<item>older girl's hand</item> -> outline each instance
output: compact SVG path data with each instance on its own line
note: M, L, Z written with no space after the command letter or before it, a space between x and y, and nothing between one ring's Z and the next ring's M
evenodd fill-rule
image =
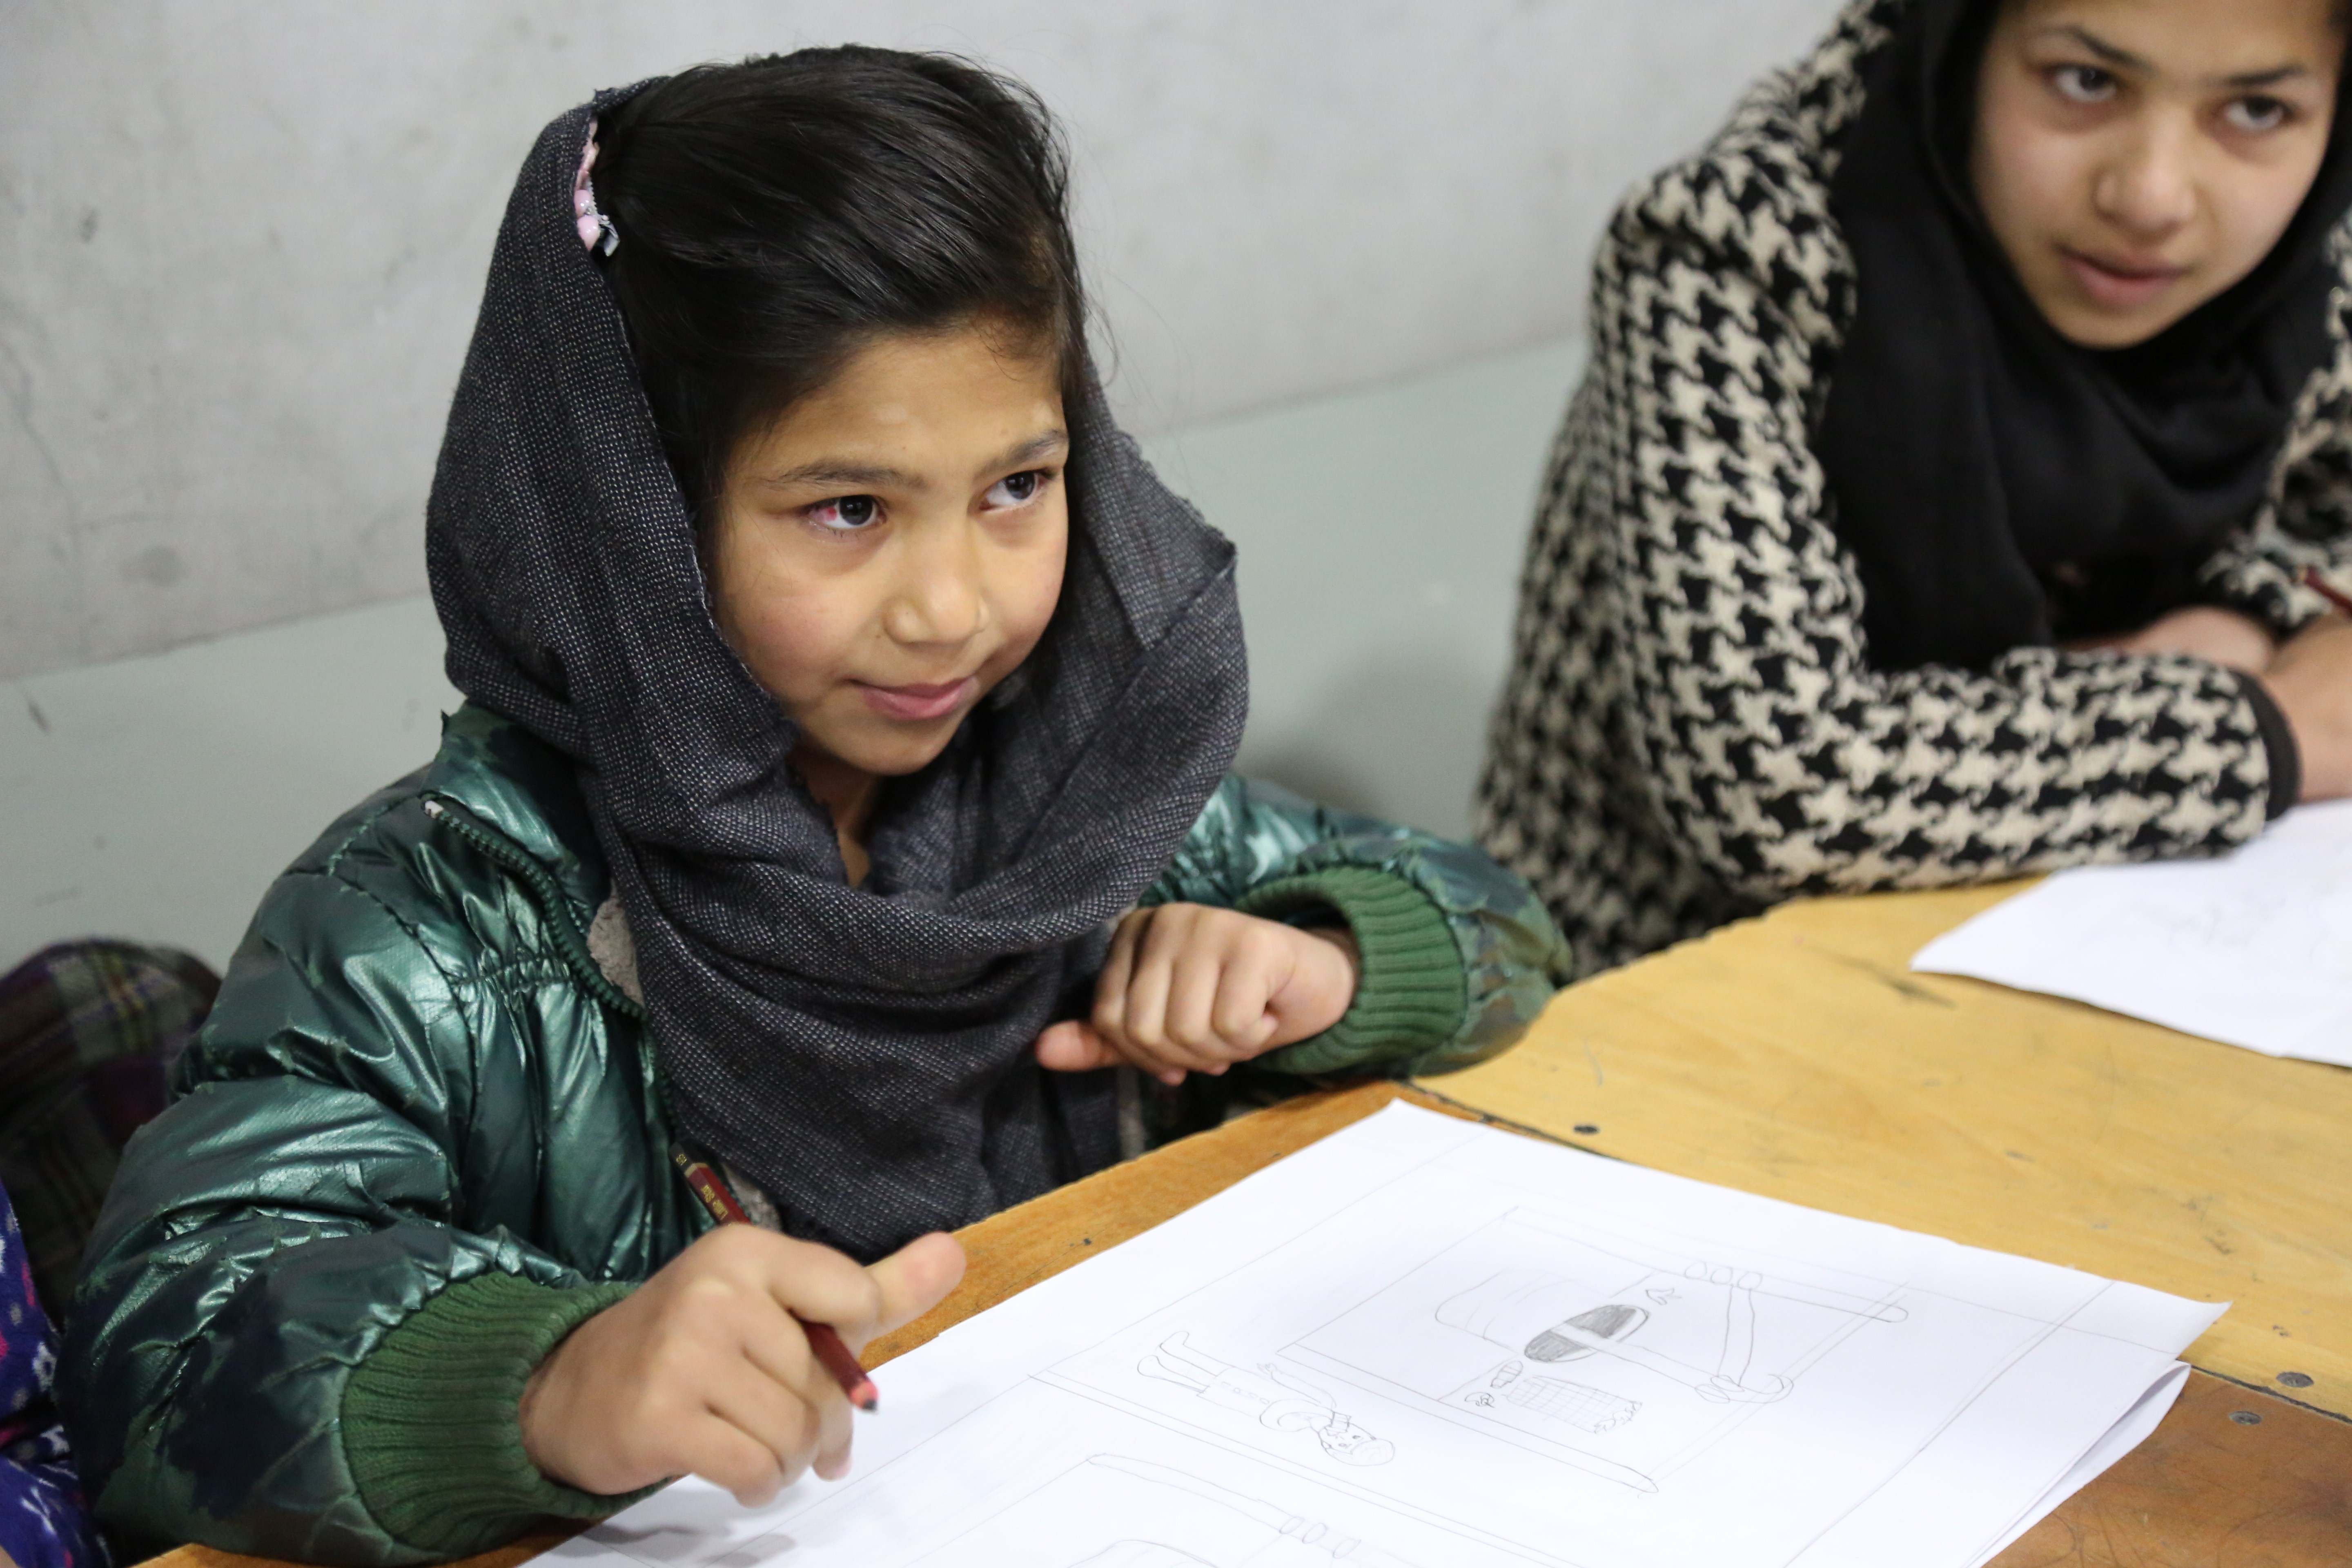
M808 1468L834 1479L848 1468L851 1413L845 1395L814 1356L796 1315L835 1326L853 1351L935 1305L961 1278L965 1259L958 1243L943 1234L926 1236L867 1268L833 1249L733 1224L703 1236L625 1299L580 1324L531 1375L518 1413L526 1454L549 1479L598 1495L617 1495L685 1474L697 1474L730 1491L747 1507L763 1503Z
M1353 1001L1360 974L1355 943L1345 930L1304 930L1222 909L1181 902L1133 911L1121 921L1098 983L1091 1018L1057 1023L1042 1034L1035 1047L1042 1066L1077 1072L1126 1062L1172 1085L1192 1070L1221 1075L1233 1064L1320 1033L1338 1023Z
M2262 679L2288 721L2296 740L2302 769L2301 800L2307 803L2352 795L2352 619L2332 615L2312 624L2285 645Z
M2192 605L2175 610L2140 630L2121 637L2068 645L2070 651L2187 655L2248 674L2263 675L2279 649L2266 626L2244 615L2214 606Z

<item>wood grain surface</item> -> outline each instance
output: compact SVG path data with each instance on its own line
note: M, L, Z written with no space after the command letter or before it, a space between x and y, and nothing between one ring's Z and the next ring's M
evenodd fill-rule
M1560 995L1523 1044L1492 1063L1426 1083L1452 1102L1643 1165L2234 1306L2187 1356L2197 1367L2352 1416L2352 1071L2219 1045L2089 1007L1969 980L1908 973L1908 959L1924 942L2019 889L2008 887L1802 901L1586 983Z
M1998 1557L1991 1568L2352 1568L2352 1424L2196 1373L2158 1432Z

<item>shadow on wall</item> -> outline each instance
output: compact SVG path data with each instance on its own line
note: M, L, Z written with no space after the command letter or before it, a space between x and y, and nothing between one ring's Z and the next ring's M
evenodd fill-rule
M1239 757L1239 771L1282 785L1331 806L1386 818L1451 837L1469 837L1471 803L1496 685L1495 671L1472 667L1454 650L1435 647L1420 654L1394 653L1358 666L1303 703L1303 716L1272 735L1253 731Z

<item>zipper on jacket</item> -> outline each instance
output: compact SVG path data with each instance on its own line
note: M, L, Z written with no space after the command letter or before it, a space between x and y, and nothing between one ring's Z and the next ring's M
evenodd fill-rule
M561 958L577 981L604 1005L642 1023L648 1019L645 1009L606 978L588 950L584 933L573 913L571 900L544 866L505 837L475 822L441 797L426 795L422 807L430 819L448 828L478 851L525 883L536 896L554 936Z
M427 795L421 801L429 820L446 827L494 862L518 878L535 894L568 971L599 1003L643 1025L650 1025L647 1011L609 980L588 950L584 931L574 913L572 901L544 866L505 836L475 821L466 809L445 797ZM669 1129L679 1125L667 1079L652 1050L649 1031L640 1043L648 1068L648 1085L656 1112ZM707 1212L710 1198L680 1163L680 1147L674 1140L669 1146L677 1179ZM723 1223L723 1216L714 1215L714 1223Z

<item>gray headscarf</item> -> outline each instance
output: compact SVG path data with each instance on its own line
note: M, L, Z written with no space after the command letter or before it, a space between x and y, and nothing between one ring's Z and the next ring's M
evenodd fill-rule
M1059 606L1037 651L967 721L934 764L887 785L871 833L868 881L848 887L831 819L785 764L796 727L724 643L709 610L690 518L634 371L620 314L577 230L572 190L592 121L637 89L604 93L549 124L523 165L498 239L478 321L450 414L428 509L428 563L453 684L573 759L634 936L654 1039L683 1131L762 1186L794 1232L871 1258L928 1229L962 1225L1109 1161L1117 1144L1107 1074L1045 1075L1029 1051L1045 1025L1085 1007L1108 923L1159 875L1229 765L1246 716L1246 672L1230 544L1161 485L1107 413L1094 381L1070 410L1071 552Z

